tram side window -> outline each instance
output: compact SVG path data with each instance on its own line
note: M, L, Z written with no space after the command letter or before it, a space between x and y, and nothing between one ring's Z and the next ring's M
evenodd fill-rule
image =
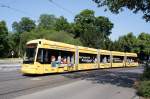
M97 55L95 54L83 53L79 53L79 63L96 63L97 61Z
M136 62L137 62L137 57L127 57L127 62L131 63Z
M103 63L110 63L110 55L100 55L100 62Z
M124 56L113 56L113 63L122 63L124 60Z
M61 65L59 64L74 64L74 52L66 51L59 50L47 49L39 49L37 57L37 61L44 64L49 64L53 63Z

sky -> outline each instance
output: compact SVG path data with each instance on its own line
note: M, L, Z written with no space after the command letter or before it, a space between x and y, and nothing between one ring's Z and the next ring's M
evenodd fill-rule
M117 14L112 14L110 11L104 12L104 8L98 8L96 4L91 0L51 0L54 2L59 5L59 7L52 3L48 0L0 0L0 5L2 4L4 4L12 8L14 8L17 10L8 9L10 8L2 7L0 6L0 20L5 20L7 24L9 31L12 31L12 23L15 21L21 21L19 20L23 17L29 17L34 20L38 23L39 16L42 14L52 14L56 16L56 17L63 16L70 22L72 22L74 21L74 17L83 10L86 9L94 10L95 12L95 16L103 16L108 17L113 24L114 24L114 28L112 29L112 33L109 37L113 40L117 40L119 36L125 35L126 34L130 32L133 32L134 35L137 36L142 32L150 33L150 21L149 23L145 22L146 21L142 19L142 13L134 14L131 11L127 10L124 11L116 15ZM63 8L67 9L67 11L63 9Z

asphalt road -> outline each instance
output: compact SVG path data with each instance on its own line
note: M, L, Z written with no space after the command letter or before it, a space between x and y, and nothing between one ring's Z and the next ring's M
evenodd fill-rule
M116 69L108 69L98 70L86 71L69 73L59 74L54 74L33 76L23 76L18 69L7 72L8 71L0 71L0 99L10 99L14 98L21 99L28 99L26 98L35 99L42 99L40 98L47 99L84 99L82 98L91 99L137 99L136 92L134 88L133 90L133 85L135 81L139 79L139 75L142 71L142 69L140 68L126 68L122 69L118 68Z
M138 99L138 98L135 94L135 90L130 88L126 88L114 86L115 85L105 84L95 84L91 81L81 80L76 82L75 82L60 86L61 87L57 87L38 92L32 94L19 97L15 98L18 99Z

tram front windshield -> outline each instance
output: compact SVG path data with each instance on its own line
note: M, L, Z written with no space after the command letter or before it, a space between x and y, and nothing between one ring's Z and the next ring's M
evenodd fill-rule
M31 64L34 63L35 55L37 46L35 45L37 44L30 44L26 46L26 50L23 63L27 64Z

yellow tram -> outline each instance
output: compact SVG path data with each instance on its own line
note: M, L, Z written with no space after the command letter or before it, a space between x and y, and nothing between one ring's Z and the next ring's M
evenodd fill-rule
M115 51L111 51L99 49L90 48L86 47L72 45L59 42L51 41L43 39L38 39L36 40L32 40L26 43L26 51L23 63L21 67L21 69L22 73L27 74L39 74L52 73L65 72L83 70L95 69L104 68L123 67L127 67L138 66L137 58L137 54L135 53L127 53Z

